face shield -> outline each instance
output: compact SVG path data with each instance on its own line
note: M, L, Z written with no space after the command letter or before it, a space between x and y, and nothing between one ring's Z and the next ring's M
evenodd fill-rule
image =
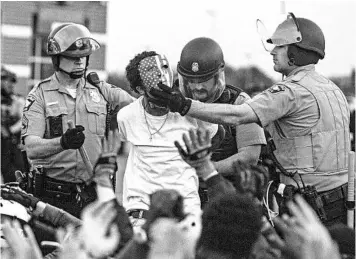
M263 46L266 51L271 52L275 46L279 46L288 45L295 43L302 42L302 37L301 32L296 18L293 13L288 13L287 19L280 23L272 35L266 27L263 21L259 19L256 20L257 31L260 37Z
M80 57L84 57L89 55L96 50L100 48L100 45L94 40L90 38L82 38L77 40L63 52L61 54L64 56L76 58Z
M178 73L179 84L179 88L183 95L187 97L192 99L197 100L204 102L211 103L217 100L221 95L225 88L225 77L224 68L220 68L212 77L207 80L206 78L193 78L185 77Z
M48 39L47 46L47 53L52 56L62 54L66 56L75 57L82 57L90 55L93 52L100 48L100 44L94 39L89 31L85 26L78 24L68 24L61 27L56 31L51 33Z

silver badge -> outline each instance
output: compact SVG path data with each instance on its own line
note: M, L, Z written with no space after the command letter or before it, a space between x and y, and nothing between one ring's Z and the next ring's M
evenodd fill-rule
M193 62L192 65L192 71L194 72L198 72L199 70L199 66L197 62Z
M81 48L83 45L83 40L81 39L77 40L75 43L77 48Z
M100 102L100 98L97 92L93 91L90 91L89 95L90 95L93 101L93 102L97 103Z

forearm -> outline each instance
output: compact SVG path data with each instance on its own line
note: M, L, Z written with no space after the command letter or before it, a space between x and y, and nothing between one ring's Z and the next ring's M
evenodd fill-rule
M255 117L253 110L246 104L241 105L221 104L210 103L208 104L193 100L190 108L187 114L192 117L213 123L220 124L237 125L245 123L253 122L253 116L250 115L251 111Z
M98 85L101 92L105 97L105 98L109 103L115 105L113 106L120 105L120 109L121 108L129 104L135 100L135 98L130 95L125 91L119 87L115 87L111 85L104 82L99 83Z
M64 150L61 145L60 142L60 138L46 139L41 138L36 136L27 136L25 139L25 145L27 154L29 159L33 159L46 158L53 155L61 152Z
M249 164L256 165L258 161L261 149L261 145L254 145L245 147L239 149L238 153L227 158L226 159L214 162L214 165L217 171L224 176L231 175L235 172L234 165L238 161Z
M40 219L42 219L45 221L49 222L55 226L56 227L65 227L70 224L74 226L75 227L77 227L81 225L81 220L62 210L49 204L39 201L36 206L36 208L32 213L32 214Z

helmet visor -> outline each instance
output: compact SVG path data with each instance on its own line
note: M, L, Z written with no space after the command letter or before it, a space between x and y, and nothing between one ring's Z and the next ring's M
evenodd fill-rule
M65 50L65 51L61 54L65 56L76 57L82 57L90 55L91 53L100 48L100 46L98 42L91 38L82 38L77 40Z
M217 100L221 95L225 88L225 76L224 69L219 69L217 73L212 77L204 81L200 78L193 78L185 77L178 73L179 86L180 90L183 94L185 96L192 99L197 100L204 102L211 103Z
M287 45L295 43L302 41L302 37L297 20L293 13L289 13L286 20L279 24L277 28L272 35L270 34L263 22L259 19L257 19L256 24L259 35L264 48L264 49L270 53L275 46L280 46Z

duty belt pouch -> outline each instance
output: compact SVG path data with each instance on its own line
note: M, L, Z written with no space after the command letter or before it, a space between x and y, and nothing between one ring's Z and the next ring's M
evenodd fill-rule
M327 216L324 208L324 204L321 197L317 192L315 186L305 186L307 187L303 188L301 193L303 197L307 202L316 212L321 221L324 222L327 220Z
M33 177L34 182L33 187L33 193L35 197L42 197L44 193L45 185L45 170L42 166L39 166L35 167L32 174L34 178Z
M90 185L82 184L77 184L76 187L77 194L76 195L76 200L79 205L79 206L84 207L88 204L91 203L97 199L97 195L94 182L93 181Z
M75 189L74 190L75 184L57 180L49 177L46 177L45 186L46 196L53 198L62 199L70 199L74 197Z

